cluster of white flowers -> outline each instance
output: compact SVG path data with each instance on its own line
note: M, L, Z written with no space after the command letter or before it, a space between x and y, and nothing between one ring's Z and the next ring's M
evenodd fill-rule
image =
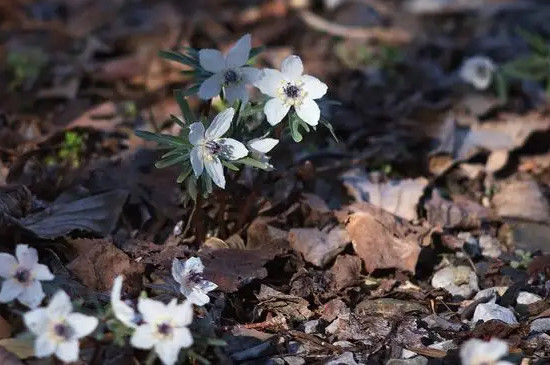
M80 313L74 312L70 297L61 289L49 301L47 306L39 307L45 296L40 281L53 280L54 276L46 265L39 264L37 250L26 245L16 245L16 257L5 253L0 253L0 274L4 279L0 293L0 301L6 303L16 299L31 310L23 315L24 324L36 337L34 344L34 355L41 358L54 355L63 362L73 362L79 359L79 340L93 333L99 322L98 318ZM175 298L167 304L149 298L139 297L136 310L122 299L122 289L123 279L121 275L115 278L111 294L111 307L116 319L133 331L130 342L133 347L140 349L153 349L163 363L169 365L176 363L181 349L190 347L193 343L193 338L188 327L193 321L193 304L201 306L211 301L207 293L217 288L217 285L203 278L204 266L199 258L191 258L185 261L173 259L172 272L173 278L180 286L180 291L188 299L180 303Z

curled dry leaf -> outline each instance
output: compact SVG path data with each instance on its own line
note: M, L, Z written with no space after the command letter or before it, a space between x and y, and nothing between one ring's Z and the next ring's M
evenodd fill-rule
M357 285L360 281L360 277L362 265L361 259L359 257L350 255L338 255L334 264L330 270L332 277L331 286L338 291L351 286Z
M262 284L257 297L260 302L257 307L262 311L277 313L296 321L303 321L308 319L313 316L314 313L308 309L309 303L307 300L293 295L288 295Z
M365 203L354 203L336 214L338 218L344 224L352 242L355 250L364 263L366 271L370 273L377 269L395 268L411 272L415 272L415 267L421 250L419 242L429 233L428 229L415 226L371 204Z
M517 218L533 222L546 223L550 223L550 206L537 183L534 179L521 177L521 178L503 182L498 188L497 192L493 197L492 202L498 215L504 218Z
M345 229L338 226L327 232L322 231L316 228L301 228L291 229L289 233L288 238L291 248L302 254L305 260L319 267L323 267L339 253L341 252L350 241L349 237Z
M415 179L407 179L396 181L380 182L371 182L368 176L361 172L353 171L345 174L342 178L344 185L357 202L368 202L404 219L410 220L414 220L418 218L417 211L417 205L424 192L424 190L428 183L428 180L422 177Z

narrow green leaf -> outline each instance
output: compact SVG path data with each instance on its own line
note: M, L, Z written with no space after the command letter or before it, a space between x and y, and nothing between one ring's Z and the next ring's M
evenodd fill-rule
M172 114L170 116L172 121L180 126L180 127L184 128L188 127L187 126L179 117Z
M238 171L240 170L237 166L230 162L225 160L221 160L222 164L228 168L229 169L233 171Z
M200 62L199 64L198 60L192 58L184 54L178 52L172 51L164 51L162 50L158 52L159 56L165 59L181 63L185 65L192 66L196 68L200 68Z
M180 184L184 181L191 175L192 171L193 171L191 166L187 166L187 167L183 169L183 170L178 176L176 180L177 183Z
M502 72L497 71L495 74L495 79L494 86L496 90L496 92L500 100L504 103L506 103L508 98L508 83L506 77L502 73Z
M320 120L321 124L327 128L336 142L340 142L339 141L336 135L333 127L331 123L325 119L321 117Z
M220 347L225 346L227 346L227 342L221 339L215 338L207 338L207 341L208 345Z
M297 117L293 115L289 117L289 122L290 132L292 137L294 141L298 143L302 141L303 140L303 136L302 135L299 131L299 126L300 126L299 122L299 118L297 118Z
M198 191L197 188L197 179L193 177L192 177L188 179L187 180L187 190L186 190L190 197L195 201L197 200Z
M259 47L255 47L251 49L249 55L249 59L251 59L255 57L264 51L265 51L266 47L265 46L261 46Z
M239 163L253 167L265 170L269 169L268 165L250 157L244 157L244 158L234 161L235 163Z
M184 93L181 89L177 89L174 93L177 102L182 112L184 118L187 123L190 124L194 122L195 121L195 117L188 104L185 98Z
M537 34L529 32L521 28L517 28L517 32L526 42L534 51L542 55L550 55L550 49L547 43L544 38Z
M159 134L140 130L134 131L135 135L146 140L152 141L156 142L160 144L174 146L187 146L180 138L165 134Z
M197 93L200 87L200 84L195 84L184 90L182 90L182 96L187 97L193 95Z
M160 168L164 168L184 161L189 159L189 155L187 154L181 154L177 155L174 155L156 162L154 167Z

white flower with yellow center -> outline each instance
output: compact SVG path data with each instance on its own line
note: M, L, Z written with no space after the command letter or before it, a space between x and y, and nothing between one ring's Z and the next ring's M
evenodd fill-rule
M241 100L245 105L249 97L246 88L246 84L251 84L256 81L259 75L259 70L245 65L250 57L251 43L251 38L250 34L246 34L238 40L236 44L229 50L225 57L220 51L213 49L203 49L199 51L199 61L202 68L207 71L214 74L206 79L199 88L198 95L201 99L208 100L218 95L223 87L225 100L231 104L237 100Z
M12 301L16 298L21 303L30 308L36 308L42 301L45 296L40 281L51 281L54 277L46 265L38 264L38 255L37 250L26 245L21 244L16 246L16 257L5 253L0 253L0 277L5 278L0 293L0 302L4 303Z
M311 75L303 75L303 65L300 57L294 55L290 55L283 60L280 71L273 69L264 69L259 79L254 84L263 93L273 98L265 104L264 110L267 120L271 125L275 125L281 122L292 107L297 114L303 121L312 126L317 125L320 118L320 110L315 100L324 96L327 91L327 85Z
M459 74L462 80L472 85L479 90L483 90L488 88L492 82L496 66L490 58L482 56L474 56L466 60L461 67Z
M64 362L73 362L78 360L79 348L79 339L84 337L92 333L98 325L98 319L84 314L72 312L72 304L68 295L64 291L59 291L52 298L48 306L36 309L24 314L24 321L29 330L37 336L34 347L34 355L40 358L49 356L53 354L58 358Z
M195 177L199 177L205 169L215 184L223 189L226 183L223 170L221 159L228 160L236 160L244 157L248 155L248 151L244 144L232 138L220 138L228 131L235 112L234 108L228 108L216 116L211 124L206 131L202 123L196 122L190 125L189 142L194 146L190 154L190 158Z
M508 345L506 342L496 338L494 338L487 342L477 339L470 339L463 344L460 349L460 356L462 365L514 365L510 362L506 361L501 361L500 359L508 354Z
M179 353L181 349L190 347L193 343L193 339L190 331L187 327L191 324L193 317L193 309L192 304L188 301L178 304L175 298L167 305L161 302L146 298L140 298L138 304L138 308L143 317L144 323L137 327L130 341L133 346L140 349L149 349L154 348L161 361L166 365L170 365L177 362Z
M193 257L183 262L177 259L173 259L172 266L172 275L175 281L179 283L181 293L192 303L199 306L202 306L208 303L210 299L207 293L217 288L215 283L205 280L203 276L204 266L200 258L196 257Z

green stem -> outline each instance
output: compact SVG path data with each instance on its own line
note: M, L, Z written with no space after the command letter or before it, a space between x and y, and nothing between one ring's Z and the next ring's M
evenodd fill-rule
M153 365L155 362L157 358L157 355L154 349L152 349L149 353L146 359L145 364L146 365Z

